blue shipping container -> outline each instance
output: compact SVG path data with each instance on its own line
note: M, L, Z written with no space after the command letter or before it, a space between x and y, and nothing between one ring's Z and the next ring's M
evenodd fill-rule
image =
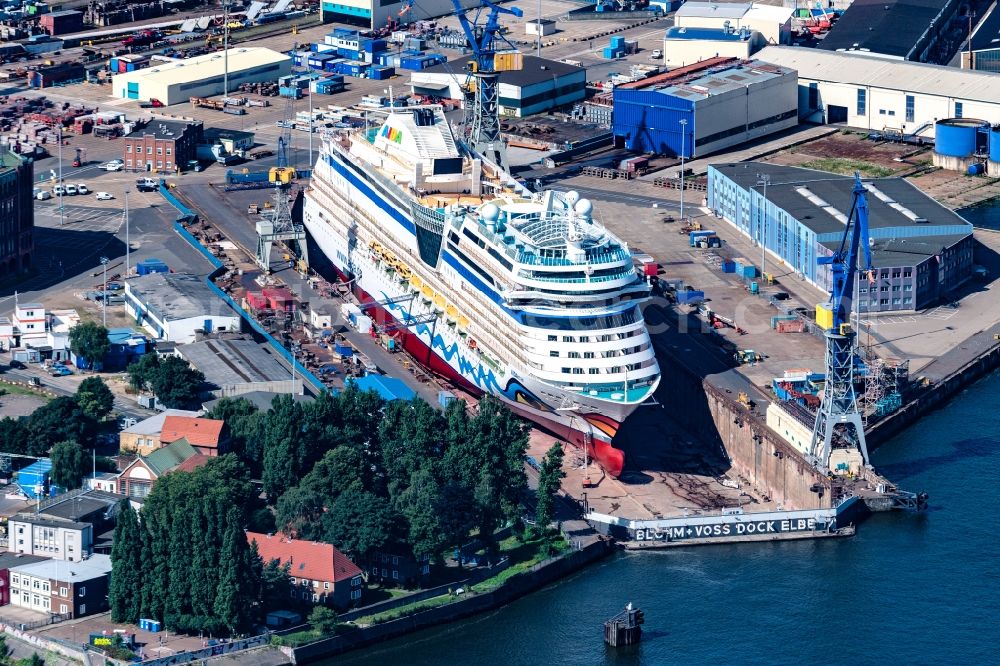
M136 266L136 271L138 275L146 275L154 273L169 273L169 266L162 261L154 258L152 258L138 262Z
M370 39L362 41L361 45L361 49L368 53L376 53L384 51L387 49L387 44L385 40L381 39Z
M736 265L734 261L730 260L724 260L721 265L721 269L723 273L734 273L736 269Z
M696 304L704 301L705 295L703 291L676 291L677 302L681 304Z
M391 78L396 73L393 67L371 67L369 70L369 77L375 80L383 80Z

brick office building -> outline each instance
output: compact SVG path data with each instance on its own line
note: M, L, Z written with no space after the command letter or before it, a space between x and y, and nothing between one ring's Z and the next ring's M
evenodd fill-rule
M6 149L0 149L0 278L11 276L27 270L31 267L33 252L34 203L33 198L33 159L23 158Z
M123 159L127 170L137 171L174 173L184 168L188 161L196 158L197 146L203 139L203 124L199 122L182 122L154 119L145 126L132 132L124 137L124 149Z

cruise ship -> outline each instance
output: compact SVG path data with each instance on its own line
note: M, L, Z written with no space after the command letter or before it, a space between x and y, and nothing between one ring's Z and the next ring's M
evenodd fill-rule
M640 306L650 296L650 286L635 268L628 246L594 219L593 203L574 192L530 192L505 172L456 139L440 105L388 109L368 127L326 136L305 199L303 221L311 236L383 330L396 332L403 347L422 365L475 395L494 394L523 416L585 451L614 477L622 472L625 455L610 444L623 420L653 394L661 376Z

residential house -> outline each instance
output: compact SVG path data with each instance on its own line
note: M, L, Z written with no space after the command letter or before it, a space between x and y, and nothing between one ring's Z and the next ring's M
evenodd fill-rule
M118 480L118 486L120 493L133 500L144 500L151 490L157 479L170 472L178 470L190 471L206 463L209 456L201 455L186 439L181 438L151 453L147 456L137 458L120 473Z
M53 560L10 567L10 604L46 613L59 614L71 619L105 611L109 608L107 599L109 579L112 567L109 555L94 555L85 560L71 564Z
M10 584L9 569L13 566L28 564L45 561L49 558L39 556L27 555L16 553L5 552L0 554L0 607L10 603Z
M227 451L229 442L229 431L224 421L220 420L178 415L169 415L164 421L160 436L161 445L165 445L184 438L194 447L197 452L210 457L215 457Z
M160 448L163 444L160 438L164 423L168 416L198 416L199 412L175 409L170 409L123 429L119 434L119 448L123 451L134 451L140 455L147 455Z
M31 514L18 514L8 519L8 552L36 555L72 562L80 561L92 553L93 543L93 526L88 523Z
M377 580L384 583L408 586L418 584L430 574L430 557L416 558L410 555L377 551L370 554L360 563L367 575L368 580Z
M42 502L37 512L38 517L91 524L93 528L93 552L110 552L111 540L117 519L120 503L124 496L99 490L84 489L71 491L54 497Z
M339 608L347 608L361 599L363 580L363 571L331 544L295 539L283 534L271 535L247 532L248 541L257 543L258 552L265 563L275 560L289 564L293 597L308 603L322 604Z

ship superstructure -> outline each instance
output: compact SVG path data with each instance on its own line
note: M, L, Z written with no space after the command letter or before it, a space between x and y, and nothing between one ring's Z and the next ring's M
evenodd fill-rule
M423 365L474 392L494 394L508 402L516 411L586 449L613 474L621 473L623 455L609 445L622 420L653 393L661 375L639 306L649 297L649 286L636 271L629 248L593 218L593 204L572 192L530 193L498 167L456 140L440 106L388 110L380 125L327 137L305 198L304 224L319 246L363 301L375 301L377 317L391 318L405 348Z

